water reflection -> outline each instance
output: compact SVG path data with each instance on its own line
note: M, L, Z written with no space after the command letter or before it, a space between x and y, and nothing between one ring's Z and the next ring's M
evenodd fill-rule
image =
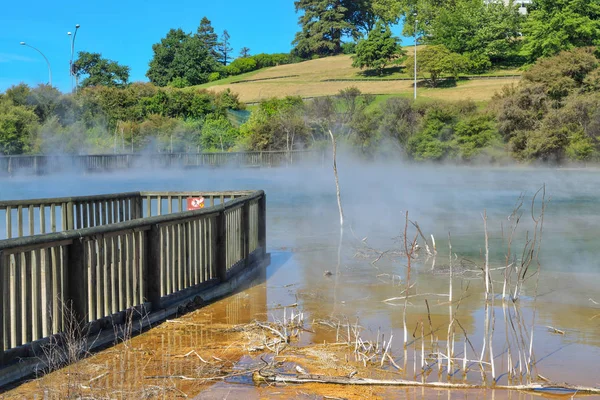
M265 189L268 201L268 245L274 262L267 270L267 282L215 306L210 317L196 322L209 325L246 323L256 319L280 319L286 306L295 305L306 314L306 320L360 321L366 337L375 337L379 331L401 339L403 302L387 302L383 300L400 296L406 281L406 261L401 257L385 257L373 265L374 259L358 255L364 237L372 247L385 251L399 247L398 239L404 227L404 210L410 210L412 219L418 221L426 236L433 233L440 253L435 261L415 265L410 281L417 283L408 304L407 324L411 334L422 321L427 333L430 316L433 328L443 341L448 324L448 268L447 237L451 231L454 252L458 255L455 264L454 293L462 298L457 316L476 350L481 350L484 327L483 279L480 270L483 263L483 228L481 214L485 208L489 217L490 259L494 268L505 266L507 220L520 193L526 193L526 206L535 191L545 183L551 200L546 217L541 255L542 271L535 301L535 279L527 280L519 306L526 326L530 328L535 310L534 350L538 373L551 380L590 385L598 384L597 362L600 358L600 306L589 300L600 302L597 238L600 234L600 175L597 171L537 170L533 169L417 168L398 165L366 166L350 164L342 159L339 163L342 194L349 227L344 233L341 252L334 185L329 170L218 170L189 177L175 172L131 173L126 176L104 175L67 179L56 177L3 181L0 194L3 199L101 193L136 190L190 190ZM532 398L536 396L502 391L454 392L413 389L378 389L373 392L385 398ZM502 301L496 301L494 310L498 325L494 338L497 369L505 372L508 367ZM165 342L209 346L211 332L193 331L165 334ZM302 398L301 388L246 388L248 397ZM336 332L324 327L302 337L303 343L336 341ZM513 241L522 248L531 219L525 211L521 229ZM403 344L400 340L391 347L395 358L401 362ZM463 337L457 333L457 354L463 351ZM554 333L548 326L564 331L564 335ZM414 362L413 353L409 352L408 366ZM222 383L217 386L231 389L230 384ZM493 277L501 282L501 272Z

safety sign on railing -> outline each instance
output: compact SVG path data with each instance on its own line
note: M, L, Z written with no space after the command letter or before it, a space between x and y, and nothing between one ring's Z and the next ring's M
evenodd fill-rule
M187 198L187 210L194 210L203 209L205 206L204 198L202 197L191 197Z

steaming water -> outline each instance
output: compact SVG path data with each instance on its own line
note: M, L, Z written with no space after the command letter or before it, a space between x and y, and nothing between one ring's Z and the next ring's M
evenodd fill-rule
M523 213L513 251L521 252L527 230L533 230L530 211L532 196L544 183L550 203L546 212L541 255L541 273L537 303L533 302L535 277L527 281L521 306L525 321L531 321L535 304L534 348L540 374L552 380L588 385L599 385L600 379L596 367L600 358L600 307L591 300L600 301L600 275L598 238L600 234L600 172L594 170L494 169L439 167L409 167L402 165L363 165L343 159L339 164L343 200L347 222L339 254L340 233L333 177L329 168L234 170L130 171L121 174L32 177L17 177L0 181L0 200L83 195L144 190L197 190L264 189L268 199L268 245L273 261L267 272L265 307L273 318L281 315L276 306L297 303L309 320L339 318L359 321L366 328L365 337L373 336L376 331L393 332L398 355L402 347L402 306L386 304L383 300L400 295L406 278L406 260L396 257L384 257L375 264L370 264L378 255L367 254L365 244L380 250L400 249L397 238L403 233L406 209L412 221L418 221L425 235L434 234L439 253L432 271L432 260L415 264L411 280L417 282L417 293L432 294L410 300L408 322L411 334L418 320L428 321L424 298L429 300L434 326L447 325L447 298L436 295L448 292L448 236L451 232L455 269L474 270L481 266L484 247L482 212L486 209L490 236L490 257L493 266L505 266L506 240L510 222L508 218L519 196L524 193ZM480 350L483 325L482 278L468 271L454 279L455 297L464 293L459 318L476 348ZM335 332L319 331L304 341L335 340ZM500 354L505 333L499 320L495 338ZM546 325L565 331L565 335L551 334ZM496 293L501 289L500 275L494 275ZM498 357L498 371L507 368ZM502 320L502 309L498 306L496 319ZM446 327L442 327L439 336L443 338ZM325 277L324 271L331 271L333 276ZM462 337L456 345L462 350ZM264 302L265 295L255 300Z

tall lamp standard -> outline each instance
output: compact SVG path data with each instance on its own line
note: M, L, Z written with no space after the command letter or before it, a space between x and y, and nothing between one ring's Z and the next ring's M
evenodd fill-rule
M49 76L49 85L52 86L52 73L50 63L46 56L38 49L30 45L29 45L25 42L20 42L20 45L32 48L33 49L42 55L42 56L45 60L47 64Z
M414 35L414 98L416 101L417 97L417 34L418 24L417 13L414 13L415 20Z
M73 67L74 51L76 35L80 25L78 24L75 25L75 30L73 34L71 32L67 32L67 35L71 37L70 58L70 67L71 87L71 92L73 92L74 85L73 84L74 77L75 75Z

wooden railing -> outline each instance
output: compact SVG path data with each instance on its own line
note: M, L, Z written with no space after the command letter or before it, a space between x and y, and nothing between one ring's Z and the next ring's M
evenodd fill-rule
M326 154L319 150L295 150L293 151L234 152L212 153L167 153L145 154L140 153L122 154L76 155L10 155L0 156L0 175L8 175L21 173L38 174L45 174L61 172L86 172L120 170L140 167L163 168L220 167L224 166L241 168L248 167L278 167L312 163L323 163Z
M164 309L209 287L226 281L239 272L266 259L266 199L263 191L251 192L185 193L127 193L115 195L80 197L2 203L8 225L15 219L14 210L20 215L26 211L27 218L15 218L30 225L28 233L50 233L0 240L0 367L35 352L36 345L41 346L41 339L60 334L66 329L65 306L80 320L88 323L90 333L97 332L110 319L135 307L149 313ZM184 205L185 197L202 195L209 200L206 209L186 212ZM37 216L39 221L55 221L48 227L45 223L31 225ZM17 230L22 234L24 228L19 224Z
M100 226L140 218L186 211L186 197L205 197L207 207L223 204L227 201L248 195L248 191L224 191L222 192L137 192L77 197L0 201L0 226L4 226L5 230L0 230L0 240L49 233Z
M86 228L131 220L142 217L141 211L140 192L76 197L24 200L0 201L0 223L4 222L5 229L0 234L0 239L5 239Z

